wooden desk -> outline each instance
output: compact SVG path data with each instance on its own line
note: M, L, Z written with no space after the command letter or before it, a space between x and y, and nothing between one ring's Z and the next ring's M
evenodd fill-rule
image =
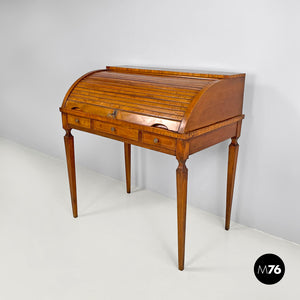
M178 266L180 271L184 269L185 234L188 170L185 163L189 155L230 138L228 165L225 230L229 230L235 175L239 145L237 141L241 132L241 122L244 117L242 110L245 74L225 73L217 73L202 71L170 70L128 67L108 67L103 70L94 71L86 74L77 80L71 87L65 97L61 108L63 127L67 133L64 137L71 197L73 216L77 218L77 203L74 152L74 144L71 130L76 129L118 140L124 143L127 194L130 191L131 144L176 156L178 167L176 171L177 191L178 247Z

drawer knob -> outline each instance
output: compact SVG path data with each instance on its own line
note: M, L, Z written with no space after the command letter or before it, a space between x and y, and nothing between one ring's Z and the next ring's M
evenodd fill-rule
M159 142L158 138L154 138L153 142L156 143L158 143Z
M75 119L75 122L78 123L80 122L79 119Z
M111 131L114 132L116 131L115 127L111 127Z

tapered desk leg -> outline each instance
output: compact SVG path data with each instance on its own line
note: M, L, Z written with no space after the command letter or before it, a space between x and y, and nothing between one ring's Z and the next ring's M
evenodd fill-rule
M68 172L69 181L71 198L72 207L73 213L73 217L75 218L78 216L77 207L76 182L75 167L74 142L74 140L70 130L66 130L66 134L64 137L66 155Z
M186 218L187 193L187 188L188 170L186 167L184 160L178 160L179 164L176 171L177 193L177 211L178 233L178 266L179 270L183 270L184 268L185 245Z
M229 230L230 226L230 222L231 212L232 202L234 187L236 169L239 146L239 145L237 141L237 138L232 138L232 142L229 146L228 165L227 184L226 207L226 211L225 230Z
M131 144L125 143L124 144L125 162L126 181L127 194L128 193L130 193L131 189Z

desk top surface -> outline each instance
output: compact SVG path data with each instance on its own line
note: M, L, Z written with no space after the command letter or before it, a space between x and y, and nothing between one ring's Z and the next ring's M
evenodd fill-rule
M223 72L219 73L193 70L178 70L132 67L124 66L122 67L108 67L104 70L94 71L86 74L76 81L66 95L62 107L65 112L79 111L84 112L91 118L98 115L147 126L154 126L181 133L190 131L237 116L241 114L245 74Z
M156 75L175 76L182 76L193 77L200 78L198 77L207 78L217 78L221 79L224 78L245 77L245 73L228 72L222 71L203 70L191 69L183 69L165 68L157 67L135 66L124 65L122 66L107 66L107 70L115 71L120 72L137 73L152 74Z

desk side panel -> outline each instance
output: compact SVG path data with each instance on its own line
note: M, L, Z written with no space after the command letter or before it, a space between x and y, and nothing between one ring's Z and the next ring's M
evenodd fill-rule
M189 154L192 154L219 143L233 137L237 135L237 131L238 121L237 123L231 124L229 125L204 134L191 139L190 142Z
M191 131L222 121L238 116L242 114L244 87L245 78L234 78L230 79L224 79L214 84L205 91L194 106L184 117L181 127L179 131L181 133L185 133Z

